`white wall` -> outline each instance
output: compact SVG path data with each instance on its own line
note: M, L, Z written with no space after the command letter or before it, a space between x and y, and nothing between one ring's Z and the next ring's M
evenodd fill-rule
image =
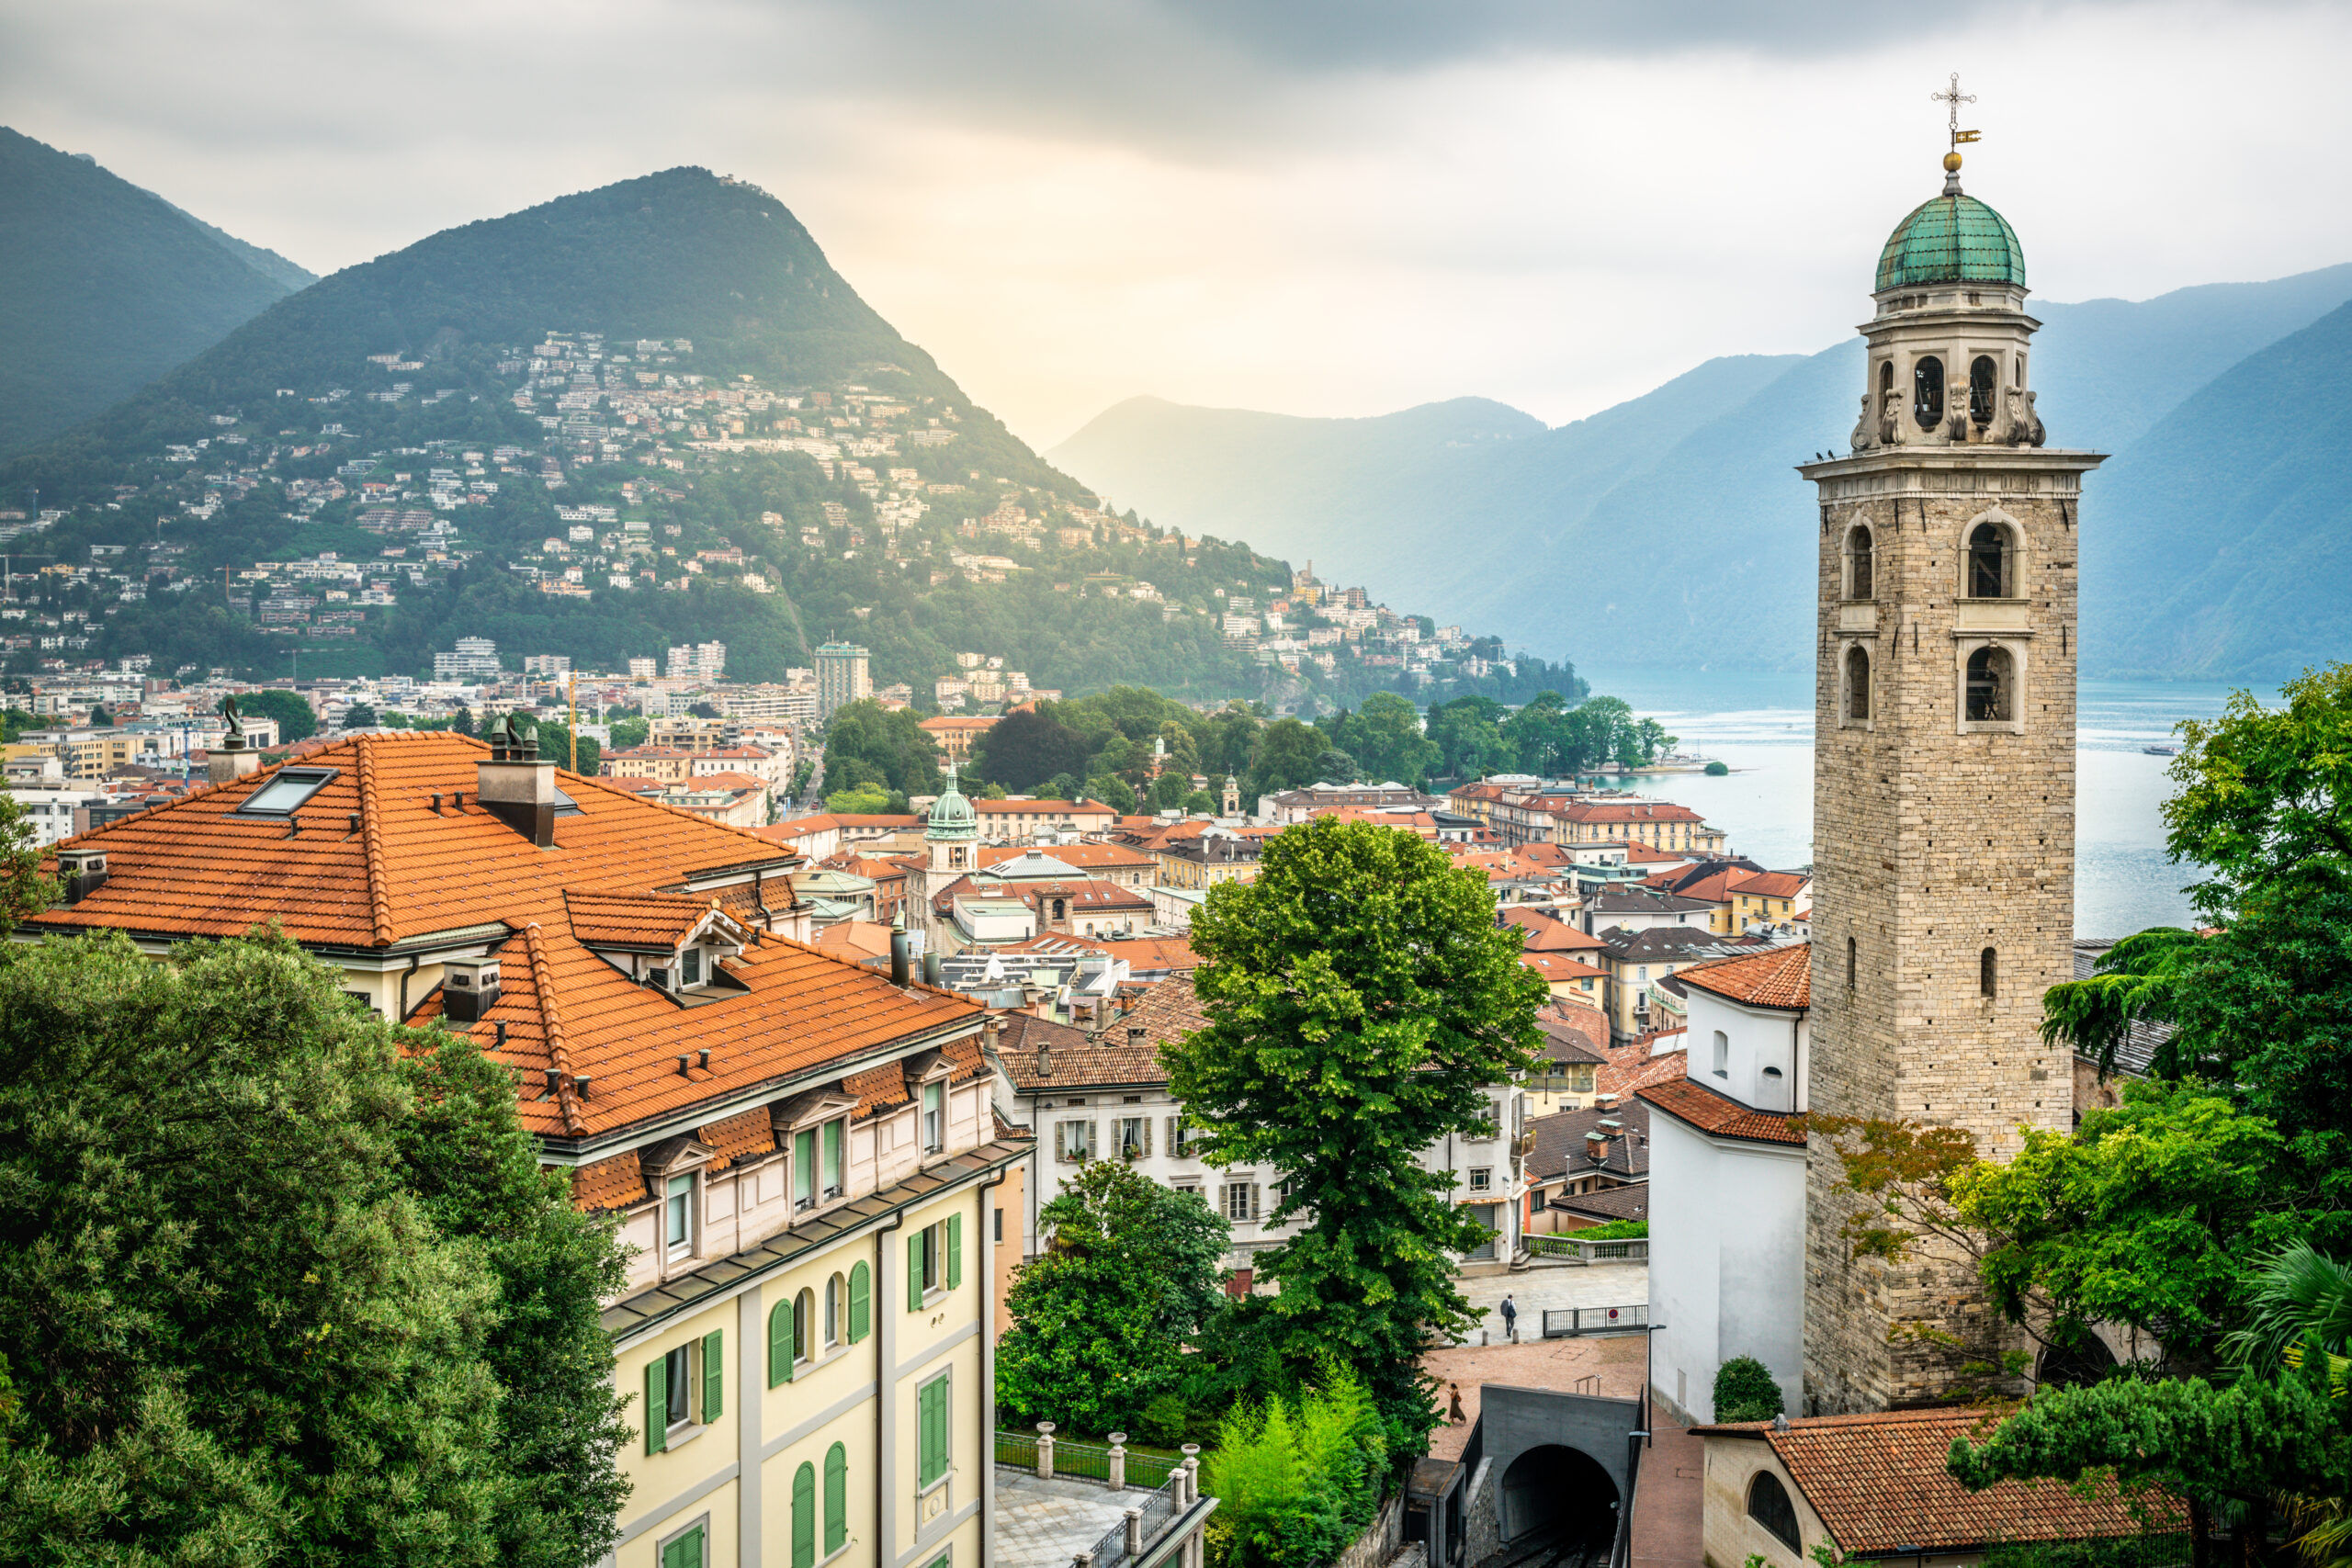
M1807 1110L1804 1080L1810 1062L1806 1015L1783 1010L1741 1007L1697 986L1688 986L1689 1077L1705 1086L1756 1109L1782 1111ZM1717 1071L1718 1035L1722 1036L1724 1069Z
M1725 1359L1747 1354L1765 1362L1782 1389L1788 1413L1797 1415L1802 1390L1806 1157L1804 1148L1710 1138L1667 1113L1652 1111L1649 1282L1651 1320L1666 1325L1656 1334L1654 1377L1658 1396L1698 1422L1713 1421L1712 1387L1717 1367Z

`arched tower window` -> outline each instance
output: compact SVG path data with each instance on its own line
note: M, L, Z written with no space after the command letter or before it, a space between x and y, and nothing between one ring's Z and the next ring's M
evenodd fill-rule
M1785 1487L1770 1472L1758 1471L1750 1483L1747 1503L1747 1515L1792 1552L1802 1552L1801 1538L1795 1511Z
M2007 649L1986 646L1971 653L1966 663L1965 716L1973 723L2005 723L2014 719L2014 663Z
M1981 599L1997 599L2010 596L2011 564L2008 534L1999 525L1989 521L1978 524L1970 533L1966 554L1966 597Z
M1945 371L1941 359L1931 355L1920 358L1915 366L1914 409L1916 423L1923 429L1932 429L1940 424L1944 417L1945 399Z
M1847 967L1846 987L1850 991L1856 989L1858 977L1858 947L1856 939L1849 935L1846 946Z
M1873 541L1871 530L1866 526L1857 526L1849 535L1849 578L1847 597L1860 601L1874 597Z
M1871 718L1871 663L1868 652L1858 644L1849 649L1845 660L1845 720L1849 723L1865 723Z
M1980 995L1986 998L1995 998L1997 995L1997 956L1996 948L1988 946L1982 950L1980 956Z
M1998 367L1990 356L1979 355L1972 363L1970 377L1969 411L1972 423L1981 432L1993 423L1997 406Z

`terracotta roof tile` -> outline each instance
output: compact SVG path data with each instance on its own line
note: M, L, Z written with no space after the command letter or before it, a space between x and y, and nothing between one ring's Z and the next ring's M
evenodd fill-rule
M1046 1071L1039 1072L1034 1043L1029 1050L1001 1052L1005 1071L1023 1092L1091 1085L1165 1083L1169 1073L1159 1059L1159 1046L1202 1027L1206 1023L1189 970L1173 974L1148 989L1137 1006L1112 1021L1082 1045L1067 1046L1058 1035L1051 1040Z
M2130 1536L2180 1527L2184 1512L2175 1499L2159 1492L2141 1495L2139 1511L2109 1483L2086 1497L2057 1480L2002 1482L1973 1494L1950 1474L1945 1459L1956 1438L1979 1440L2001 1420L2001 1412L1961 1407L1792 1419L1783 1431L1758 1422L1698 1427L1700 1434L1743 1435L1766 1440L1845 1554L1953 1551L2004 1541L2070 1540Z
M695 1138L714 1150L717 1156L707 1168L722 1171L741 1160L773 1151L775 1146L770 1110L764 1105L697 1128Z
M563 896L572 936L589 946L637 947L662 950L674 950L713 909L715 900L642 894L586 893L567 890Z
M1795 943L1756 953L1701 964L1679 971L1676 977L1684 983L1747 1005L1795 1010L1809 1007L1810 943Z
M1679 1077L1644 1085L1635 1091L1642 1100L1711 1135L1802 1147L1807 1140L1795 1114L1752 1109L1689 1077Z
M590 1213L624 1208L647 1198L646 1184L638 1153L633 1150L572 1168L573 1205L581 1211Z

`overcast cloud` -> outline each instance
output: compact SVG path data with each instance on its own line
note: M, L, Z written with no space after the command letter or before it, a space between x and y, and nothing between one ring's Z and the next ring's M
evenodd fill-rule
M980 399L1042 446L1126 395L1320 414L1365 414L1464 393L1497 397L1557 423L1637 393L1716 353L1813 351L1852 330L1885 231L1938 185L1943 112L1927 95L1958 69L1985 141L1969 152L1968 185L2017 225L2037 292L2064 300L2276 276L2352 259L2337 118L2352 22L2345 5L1975 4L1964 8L1794 4L1204 0L0 0L0 78L6 124L98 161L239 235L327 272L453 225L665 166L694 163L758 182L791 206L863 294Z

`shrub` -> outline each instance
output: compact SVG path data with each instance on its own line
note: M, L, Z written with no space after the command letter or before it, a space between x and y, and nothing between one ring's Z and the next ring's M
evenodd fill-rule
M1321 1386L1304 1389L1295 1400L1271 1394L1261 1405L1238 1404L1220 1426L1216 1447L1203 1468L1202 1490L1222 1501L1216 1519L1227 1521L1221 1530L1211 1521L1211 1558L1221 1568L1303 1568L1333 1561L1375 1515L1387 1469L1388 1442L1375 1403L1363 1381L1341 1363L1327 1362Z
M1707 776L1726 776L1731 771L1726 763L1719 760L1708 761L1703 771Z
M1736 1357L1720 1363L1712 1393L1716 1422L1768 1421L1784 1412L1783 1393L1763 1362L1749 1357Z
M1645 1220L1621 1220L1566 1234L1569 1239L1585 1242L1644 1239L1648 1237L1648 1222Z

